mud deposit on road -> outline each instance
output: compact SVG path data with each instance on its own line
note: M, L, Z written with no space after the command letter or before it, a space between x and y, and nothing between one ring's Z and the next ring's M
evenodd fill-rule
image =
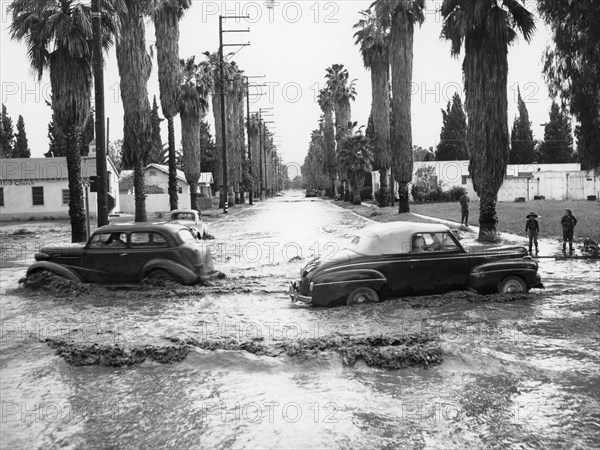
M360 338L341 336L331 336L320 339L293 340L273 343L263 343L257 340L243 341L232 339L198 341L193 339L182 339L171 337L166 339L177 345L160 347L148 345L126 349L117 345L108 345L73 343L58 339L48 339L44 341L72 366L98 365L112 367L129 366L142 363L148 359L160 363L166 364L184 361L192 347L207 351L243 351L259 356L277 357L286 356L303 360L310 358L317 358L326 352L337 352L345 365L351 366L362 360L367 366L395 370L413 366L426 368L443 362L442 350L435 335L419 333L412 335L386 336L375 336Z

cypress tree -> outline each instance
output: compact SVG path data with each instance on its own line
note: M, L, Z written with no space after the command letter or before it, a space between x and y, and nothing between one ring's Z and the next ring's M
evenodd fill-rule
M440 140L436 150L436 160L442 161L455 160L465 160L469 159L466 143L466 115L459 94L455 93L452 99L452 102L448 102L446 110L441 110L443 118L442 129L440 133Z
M151 112L151 148L148 154L147 163L153 163L162 164L164 163L163 152L163 147L160 128L160 122L164 120L159 116L156 96L154 96L152 109Z
M13 157L14 141L14 131L11 119L4 104L2 106L0 121L0 157L7 158Z
M13 158L30 158L31 154L28 144L25 128L25 124L22 115L19 115L17 122L17 132L15 136L15 145L13 151Z
M520 89L518 89L518 108L519 116L515 117L511 133L511 147L509 153L509 164L527 164L535 162L535 143L533 135L526 105L520 93Z
M551 107L549 121L545 126L544 139L539 148L539 156L538 161L541 163L565 163L572 162L573 158L573 140L570 120L564 111L560 109L557 103L553 102Z

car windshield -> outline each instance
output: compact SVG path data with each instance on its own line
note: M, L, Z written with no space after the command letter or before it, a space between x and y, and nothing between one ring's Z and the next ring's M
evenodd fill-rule
M171 220L189 220L194 221L195 219L195 217L193 213L175 213L171 215Z

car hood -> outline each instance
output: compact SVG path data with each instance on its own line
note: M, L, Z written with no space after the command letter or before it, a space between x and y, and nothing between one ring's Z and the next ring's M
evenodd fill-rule
M192 220L174 220L176 221L171 221L168 223L175 224L179 224L185 226L193 226L197 224L198 223Z
M525 246L495 246L491 247L481 246L476 246L468 248L468 253L472 254L490 256L496 256L519 257L528 255Z
M62 244L45 246L40 249L41 253L45 253L49 255L63 254L74 255L81 254L86 244L84 243L69 243L65 244Z

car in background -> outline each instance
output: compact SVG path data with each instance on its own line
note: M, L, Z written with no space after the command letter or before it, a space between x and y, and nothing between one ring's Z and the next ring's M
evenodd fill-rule
M305 195L306 198L313 197L317 197L318 195L318 191L315 189L307 189Z
M299 282L292 282L289 291L292 301L301 301L321 306L347 305L379 301L387 298L441 293L472 288L481 293L526 293L531 288L542 287L537 262L527 255L527 250L521 246L488 248L467 252L447 226L439 224L400 222L378 224L364 229L353 238L348 246L326 261L319 258L313 259L301 269Z
M201 215L198 211L191 209L177 209L170 212L169 223L175 223L184 225L190 228L194 235L199 239L203 239L207 237L208 233L208 228L207 224L203 222Z
M81 243L47 246L35 255L35 262L27 270L28 277L37 272L48 271L72 280L87 283L117 284L122 283L139 283L146 279L165 281L174 281L188 286L219 277L220 272L215 271L212 252L205 244L197 240L188 227L181 224L169 224L135 223L103 226L97 229L86 243Z

